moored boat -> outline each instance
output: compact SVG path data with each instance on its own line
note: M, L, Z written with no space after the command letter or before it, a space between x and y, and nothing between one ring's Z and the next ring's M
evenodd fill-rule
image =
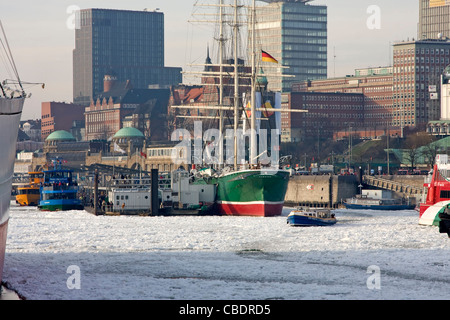
M114 179L112 188L108 191L108 196L109 202L103 211L107 214L134 215L138 214L145 215L169 215L176 214L180 215L209 214L214 205L216 185L203 183L189 184L190 176L188 172L182 169L178 169L170 173L169 177L161 177L156 187L157 195L152 193L152 181L151 177L133 177L129 179ZM152 206L152 197L157 201L156 206Z
M362 194L356 196L351 198L346 199L343 204L348 209L375 210L412 210L415 208L415 204L411 203L409 199L401 198L393 198L390 191L382 190L362 190Z
M40 190L40 199L38 208L43 211L53 211L76 210L83 210L84 206L78 196L79 187L73 177L73 171L68 169L58 169L52 170L44 171L44 181Z
M293 226L328 226L333 225L337 223L337 219L332 211L328 209L316 208L304 208L291 211L287 218L287 223Z
M448 156L440 154L436 156L436 161L431 176L424 183L424 200L420 203L419 210L419 225L439 225L439 214L443 208L447 206L450 202L450 182L447 177L449 176L450 165L448 162Z
M17 188L16 202L21 206L36 206L39 204L40 196L40 185L43 180L43 172L29 172L29 182L27 185L23 186Z
M373 199L362 196L363 197L356 197L348 199L344 202L344 206L348 209L377 210L413 210L416 205L408 203L402 199Z

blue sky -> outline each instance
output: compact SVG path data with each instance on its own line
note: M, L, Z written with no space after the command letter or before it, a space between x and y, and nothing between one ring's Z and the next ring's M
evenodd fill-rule
M107 0L47 0L43 1L17 0L2 5L0 15L22 80L30 82L46 82L44 91L38 86L27 89L33 96L26 102L22 120L40 118L42 101L72 101L72 51L74 47L74 31L67 27L67 23L71 16L68 10L72 5L82 8L101 8L139 10L153 10L157 8L165 15L165 66L186 68L188 63L202 63L205 58L207 44L214 42L207 26L192 25L188 22L194 9L192 4L209 2L205 0L131 0L127 1ZM328 77L353 74L355 68L383 66L389 65L392 58L391 46L393 42L415 38L417 34L418 12L418 0L314 0L311 4L328 5ZM372 15L366 11L372 5L379 7L380 29L368 29L367 21Z

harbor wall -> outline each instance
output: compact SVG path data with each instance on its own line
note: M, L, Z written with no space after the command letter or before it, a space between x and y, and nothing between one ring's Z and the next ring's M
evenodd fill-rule
M303 206L316 207L337 208L346 198L350 198L359 193L359 177L356 175L300 175L291 177L289 183L284 203L288 206ZM422 188L425 176L406 175L406 176L393 175L391 176L381 176L385 179L404 184ZM416 202L420 199L420 194L415 197ZM394 192L397 196L402 197L402 194ZM364 188L370 188L365 185Z
M337 208L343 200L354 196L358 191L358 177L354 175L314 175L304 176L300 175L291 177L285 198L285 204L288 206L305 206L314 207Z

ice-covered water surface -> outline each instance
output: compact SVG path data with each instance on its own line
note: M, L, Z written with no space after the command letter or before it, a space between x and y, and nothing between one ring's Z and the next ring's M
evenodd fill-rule
M28 299L309 299L443 299L450 298L448 291L450 268L449 249L450 240L435 227L418 226L418 213L414 211L384 212L374 211L336 210L338 224L326 227L292 227L285 223L289 209L285 208L283 216L268 218L213 216L153 217L119 216L95 216L83 211L53 212L41 212L33 208L22 208L12 205L9 227L4 280Z

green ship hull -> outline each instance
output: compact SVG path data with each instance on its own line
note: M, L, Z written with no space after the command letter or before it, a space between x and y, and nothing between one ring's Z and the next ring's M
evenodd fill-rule
M217 178L217 197L216 203L221 214L243 216L276 216L281 215L289 180L289 172L284 170L245 170L241 171L233 172Z
M74 201L52 200L54 201L41 201L38 207L41 211L58 211L77 210L83 210L84 208L80 201L74 200L76 201Z

